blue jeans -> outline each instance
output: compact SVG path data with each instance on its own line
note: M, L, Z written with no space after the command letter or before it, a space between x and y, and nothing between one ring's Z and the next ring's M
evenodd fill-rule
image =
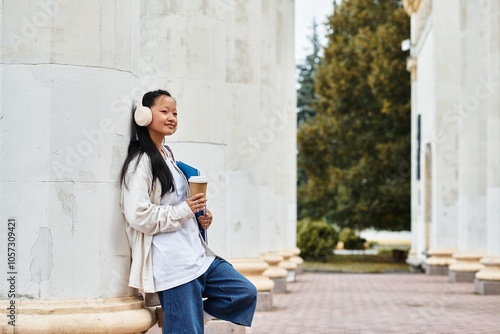
M159 299L164 313L164 334L176 334L180 333L195 334L202 334L204 330L204 310L211 315L219 319L229 321L242 326L250 326L254 315L257 299L257 291L254 285L232 267L234 266L217 256L206 272L199 277L185 284L166 290L158 292Z

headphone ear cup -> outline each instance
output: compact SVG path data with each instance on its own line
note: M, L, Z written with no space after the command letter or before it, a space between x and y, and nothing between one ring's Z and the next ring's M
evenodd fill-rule
M145 107L139 102L134 113L134 119L136 123L140 126L146 126L150 124L152 120L152 112L150 108L146 107Z

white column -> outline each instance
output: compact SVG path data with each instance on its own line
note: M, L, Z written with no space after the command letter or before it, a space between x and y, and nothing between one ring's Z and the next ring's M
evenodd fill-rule
M263 192L260 188L262 176L262 166L261 156L262 144L259 140L260 134L259 130L265 126L261 104L262 100L260 82L261 45L260 34L262 27L261 6L259 0L249 2L237 2L231 17L230 28L231 32L228 36L227 42L226 82L229 95L228 106L226 135L228 139L228 152L227 159L233 163L231 180L228 184L227 191L227 235L228 241L227 254L231 259L244 258L258 258L260 253L259 246L259 219L261 214L260 199Z
M487 246L486 229L487 223L486 214L487 210L486 189L486 169L484 164L478 162L486 162L487 108L483 94L483 78L488 71L484 61L485 45L485 26L480 24L485 18L485 2L466 1L461 8L463 21L461 25L462 29L462 81L461 98L459 120L459 178L459 217L458 242L459 260L465 252L485 252ZM470 276L471 270L476 273L480 268L479 261L473 270L469 262L465 266L460 260L450 267L450 280L455 281L460 281L459 275Z
M261 193L266 195L260 200L263 205L259 221L260 229L260 249L264 252L295 248L296 221L296 125L294 73L295 73L293 34L294 24L294 2L289 0L268 1L262 0L261 4L262 22L261 37L260 89L261 101L259 108L264 116L260 127L257 133L257 140L261 145L259 160L263 172L261 176Z
M267 100L263 92L261 63L270 62L273 57L263 52L262 33L266 28L264 8L259 0L248 2L236 2L230 19L230 32L227 37L226 82L229 92L226 134L228 138L228 152L227 159L232 162L231 178L227 188L227 256L234 266L254 284L258 291L257 310L270 310L272 306L272 290L274 283L262 273L270 266L260 257L262 240L268 240L268 235L262 231L260 221L266 219L267 210L271 209L273 194L272 189L264 182L268 172L264 154L270 134L266 122L270 111L263 109ZM269 226L273 226L273 222L269 221Z
M456 249L457 238L458 212L458 180L457 176L458 170L458 118L456 114L456 106L460 101L460 60L459 9L454 0L445 0L434 4L432 16L434 28L435 58L435 67L436 109L433 137L433 179L432 192L433 196L432 209L432 216L433 228L431 232L431 243L433 248L444 249Z
M420 166L420 152L419 139L421 131L419 123L419 116L417 110L417 86L416 82L417 78L417 62L412 48L410 51L411 55L407 62L407 71L410 72L411 84L411 170L411 245L406 262L410 265L411 270L420 271L423 260L422 252L424 251L423 246L419 239L418 227L420 226L419 211L419 187L421 167ZM413 15L410 21L414 21Z
M457 182L458 164L457 130L458 126L458 119L455 108L459 102L460 82L460 71L457 70L460 65L459 7L455 6L453 0L445 0L433 5L430 20L432 20L432 41L434 50L431 61L427 63L423 71L433 68L434 76L432 84L435 90L434 95L434 115L425 114L421 117L432 117L431 151L425 155L431 154L432 175L430 197L431 214L432 216L429 231L429 251L430 256L426 261L428 274L448 274L448 267L451 262L451 256L456 248L458 225L458 186ZM426 198L425 203L430 202ZM428 196L427 192L423 193Z
M487 40L486 58L489 71L484 77L483 91L487 94L485 102L488 111L487 142L487 256L480 261L485 267L476 274L476 292L483 294L500 294L500 242L500 206L497 204L500 203L500 156L498 153L500 149L500 89L499 85L500 79L500 46L499 42L500 36L500 28L498 21L500 14L500 4L495 0L488 1L487 16L481 24L486 26L488 32L486 36Z
M15 266L16 298L1 301L1 308L14 299L18 312L15 333L83 332L138 333L148 329L156 318L128 288L130 254L119 206L119 172L125 156L130 120L130 93L137 85L137 59L138 1L102 2L70 2L61 0L34 2L10 1L1 3L2 63L0 69L1 132L0 169L0 218L2 222L1 244L6 245L7 218L13 218L16 223L16 261ZM5 321L1 321L0 332L9 332ZM2 283L0 294L6 296L6 285ZM1 262L7 264L5 252L1 252Z
M294 75L293 38L293 1L282 0L274 2L262 1L240 2L236 3L232 35L228 36L227 69L227 84L231 93L230 103L231 117L227 132L229 140L228 159L235 162L235 168L228 189L228 222L230 226L228 237L232 241L227 253L238 268L248 268L250 258L256 271L263 264L259 254L281 248L295 246L295 241L290 235L290 226L295 232L295 153L290 142L294 142L295 119L293 75ZM272 285L256 281L256 285L259 291L258 309L269 309L271 302L262 302L271 296L267 293ZM255 277L249 270L251 280Z
M141 79L148 90L167 89L178 102L179 125L176 134L166 138L166 142L172 149L176 158L199 169L202 174L210 178L207 192L208 206L214 216L214 222L208 232L208 239L211 246L221 255L227 255L226 233L228 228L225 201L229 176L226 171L228 142L225 133L230 110L227 102L229 93L226 88L226 36L232 29L232 23L228 21L228 13L234 11L230 2L218 0L205 3L191 1L163 2L144 0L141 9L141 36L140 59Z

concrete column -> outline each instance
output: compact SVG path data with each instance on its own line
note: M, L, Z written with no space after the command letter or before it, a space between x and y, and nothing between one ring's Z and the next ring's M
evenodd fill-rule
M500 242L500 206L497 204L500 203L500 156L498 153L500 150L500 89L498 84L500 81L500 28L498 21L500 14L500 5L497 1L491 0L488 3L486 18L480 24L485 25L487 29L486 40L487 38L486 60L489 71L484 77L484 84L483 89L488 95L485 102L488 112L487 145L487 255L480 262L485 267L477 273L475 286L476 293L485 294L500 294Z
M436 46L434 40L434 33L430 27L423 33L421 28L434 26L426 23L428 16L420 12L420 7L417 12L412 12L411 23L411 37L412 43L410 60L407 64L407 68L411 71L412 85L412 113L413 117L412 124L413 128L414 151L413 155L414 167L412 186L412 238L413 258L409 258L409 263L416 268L420 268L419 263L423 266L429 267L424 256L437 247L437 252L441 252L438 245L434 245L431 231L438 230L432 226L440 222L433 222L434 185L435 179L433 172L434 125L436 118L436 73L435 62Z
M487 108L482 81L488 72L484 58L486 42L486 26L480 24L486 19L486 2L477 3L471 0L461 2L461 21L462 66L461 94L459 120L459 171L458 175L459 187L459 210L458 249L460 256L468 252L485 252L487 244L487 221L486 217L487 207L486 187L487 173L483 163L477 163L487 161L486 149L487 145ZM455 266L450 266L450 279L456 278L460 275L471 277L470 272L476 272L478 267L468 266L461 266L458 261Z
M230 177L225 165L232 163L227 158L227 149L230 138L225 134L225 128L232 111L227 102L229 93L226 86L226 40L234 25L231 16L234 11L232 2L219 0L207 2L182 1L172 2L144 0L141 7L141 19L140 76L147 90L166 89L175 97L177 101L179 123L177 132L166 139L166 143L172 148L175 158L198 168L202 174L210 177L207 192L208 206L214 216L214 222L207 233L210 245L219 255L227 256L228 227L225 201Z
M417 62L413 47L410 51L410 56L407 62L407 71L410 72L411 84L411 123L412 121L411 130L411 187L411 249L409 250L408 257L406 261L412 271L420 271L423 261L423 244L420 240L420 233L418 233L418 229L421 224L419 202L420 163L420 140L421 136L420 121L420 116L417 110L417 86L416 82L417 78ZM414 22L414 16L411 16L411 22ZM411 38L412 44L416 44L413 38Z
M296 117L295 107L296 101L294 84L295 80L294 43L293 37L294 23L294 0L283 0L271 1L261 0L262 26L260 30L261 49L260 72L260 109L264 117L258 121L262 124L254 134L256 143L259 147L259 155L258 162L265 173L261 173L259 192L264 196L260 197L261 207L259 221L260 234L259 239L261 252L274 252L286 248L292 248L296 246Z
M269 137L273 135L268 123L270 111L266 109L268 104L274 104L279 95L271 98L264 94L262 63L274 61L273 54L279 46L275 45L270 53L264 53L262 32L270 28L265 20L266 15L276 14L276 9L272 8L266 11L260 1L242 2L235 2L234 12L231 17L231 32L226 40L227 46L226 81L230 97L228 101L229 111L227 115L227 125L226 134L229 139L228 154L227 158L232 162L231 181L228 185L227 192L228 243L227 254L235 267L256 285L258 292L257 310L268 310L272 308L272 290L274 283L262 273L270 266L259 256L264 251L261 246L273 238L269 231L274 229L278 221L275 217L268 219L268 213L274 205L274 187L267 182L268 174L273 172L268 169L265 152L269 144ZM266 221L268 225L264 227L261 221Z
M0 66L1 136L0 165L0 218L2 222L1 245L7 245L7 221L11 222L11 236L17 250L12 268L13 286L0 285L0 295L6 298L8 289L15 288L15 297L1 301L1 309L6 310L8 305L15 305L17 313L15 333L140 333L150 328L155 320L154 312L149 311L128 287L130 253L119 205L119 173L125 156L130 126L130 94L139 84L137 73L138 27L138 1L76 2L58 0L37 2L5 1L1 5L2 61ZM0 326L1 333L9 333L13 329L3 320ZM1 252L1 262L7 264L6 252Z
M421 117L424 119L423 123L432 128L430 146L425 148L424 183L430 174L430 191L425 191L428 186L424 188L424 196L432 196L424 200L424 216L431 215L429 228L429 254L438 254L438 257L432 257L426 260L426 272L430 274L447 274L447 268L442 268L450 262L442 260L443 255L456 248L457 241L458 199L458 187L457 183L458 159L457 134L458 122L454 109L458 102L460 89L460 71L456 70L460 63L459 24L459 10L452 0L446 0L432 5L432 14L428 20L432 20L432 27L431 42L434 48L433 56L434 60L427 60L424 71L430 67L434 68L434 76L432 84L435 90L434 95L434 113L424 111ZM430 158L431 173L426 170ZM426 117L432 117L432 122L425 121ZM431 206L430 211L425 205Z
M263 192L260 186L265 171L261 157L262 145L259 140L260 130L265 127L264 118L264 112L261 108L262 99L260 78L261 50L261 41L260 32L262 28L261 1L250 2L235 2L233 11L229 19L231 28L226 40L227 46L226 59L226 83L229 97L227 101L228 109L225 122L228 126L225 130L228 140L227 159L232 162L231 178L227 188L227 243L226 253L229 258L251 258L264 263L260 258L260 233L259 219L261 215L260 199Z
M412 52L417 59L416 78L412 85L412 107L416 117L413 124L421 131L416 139L420 141L415 148L415 155L419 162L419 179L414 180L413 184L416 197L413 203L413 216L416 221L412 223L412 232L417 259L424 254L428 254L428 258L422 261L427 274L436 275L446 275L454 248L450 248L452 244L444 231L455 223L446 215L454 213L450 206L453 206L452 195L446 188L452 181L445 177L442 181L439 176L451 172L453 166L434 152L445 152L453 139L453 133L449 131L442 120L443 115L442 107L450 104L449 97L438 97L438 91L444 88L437 86L436 77L445 77L447 72L438 72L435 56L439 46L435 39L436 32L431 30L421 35ZM417 261L410 259L412 265L418 269ZM446 136L448 141L437 140Z
M457 177L458 171L458 117L456 113L456 106L459 102L460 96L460 66L461 57L459 27L459 9L454 0L445 0L433 4L431 17L433 28L434 64L427 64L435 67L435 109L433 129L431 136L432 154L431 166L432 170L431 192L432 196L431 205L430 248L433 253L437 252L442 255L448 250L456 249L457 245L458 221L458 181ZM432 259L427 263L428 267L437 262L441 265L440 261ZM428 272L437 272L433 268L428 268Z

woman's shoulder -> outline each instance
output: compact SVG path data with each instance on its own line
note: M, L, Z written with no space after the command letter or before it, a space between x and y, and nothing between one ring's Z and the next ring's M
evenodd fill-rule
M149 172L151 171L151 167L150 158L146 153L139 153L132 159L131 160L128 166L127 170L127 174L135 172Z
M170 147L166 145L163 145L163 151L166 155L169 158L173 161L175 162L176 161L173 153Z

